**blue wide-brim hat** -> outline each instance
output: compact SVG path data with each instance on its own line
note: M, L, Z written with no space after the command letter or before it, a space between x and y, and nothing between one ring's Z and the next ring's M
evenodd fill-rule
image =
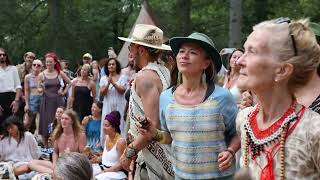
M193 33L187 37L174 37L169 40L169 44L175 56L177 56L177 55L182 44L187 43L194 43L200 45L208 54L211 58L214 64L216 72L217 74L220 70L222 65L222 61L219 53L215 47L213 41L206 35L202 33L195 32Z

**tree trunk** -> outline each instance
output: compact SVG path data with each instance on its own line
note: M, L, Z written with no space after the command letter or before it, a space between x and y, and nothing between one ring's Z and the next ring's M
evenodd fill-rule
M191 14L191 0L177 0L177 8L178 24L179 30L181 34L181 35L185 36L189 35L192 31Z
M229 47L241 47L242 43L241 41L242 37L241 27L242 25L242 0L230 0L230 10L229 31Z
M60 9L61 7L60 0L47 0L48 4L49 15L50 29L49 43L51 44L51 49L52 51L57 53L60 52L61 48L62 48L60 45L62 39L59 37L61 37L61 33L60 30L62 29L61 26L61 13Z

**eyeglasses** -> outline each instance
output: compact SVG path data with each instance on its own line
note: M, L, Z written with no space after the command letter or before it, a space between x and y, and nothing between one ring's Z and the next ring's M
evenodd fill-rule
M41 67L41 64L31 64L35 67Z
M286 23L290 24L291 22L290 18L286 17L279 17L281 18L277 18L274 22L274 23L279 24ZM294 36L295 35L291 34L291 30L290 29L290 34L289 34L291 38L294 51L294 56L297 56L297 52L296 43L294 37Z
M2 56L6 57L6 54L0 54L0 56Z

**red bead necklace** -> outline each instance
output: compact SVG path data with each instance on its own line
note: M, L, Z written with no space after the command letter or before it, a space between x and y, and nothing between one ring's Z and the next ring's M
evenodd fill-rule
M261 139L266 138L270 136L276 132L281 126L286 118L295 111L295 103L288 108L288 109L279 119L274 122L271 126L264 130L260 130L258 126L257 119L257 115L260 109L260 108L259 104L257 107L252 113L249 118L249 123L251 127L256 138Z
M252 153L252 158L255 159L255 157L260 155L260 152L264 150L264 147L273 143L279 139L280 138L282 129L287 127L288 124L293 121L297 119L297 116L295 112L296 103L293 103L284 114L269 127L268 128L264 130L260 130L257 123L257 115L259 111L260 107L259 105L256 106L254 110L249 116L248 121L245 125L246 132L249 139L250 149Z

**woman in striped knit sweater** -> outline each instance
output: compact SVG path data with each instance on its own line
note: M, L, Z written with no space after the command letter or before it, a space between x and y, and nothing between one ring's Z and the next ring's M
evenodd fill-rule
M237 106L231 94L226 90L214 84L215 72L219 71L222 63L219 54L210 38L204 34L200 33L194 33L187 37L175 37L170 40L170 45L177 58L177 65L179 72L177 84L163 92L160 97L160 112L161 130L151 127L144 129L140 128L140 133L162 143L171 143L173 157L174 157L173 163L176 179L232 179L235 169L234 153L239 149L240 141L236 133L235 120L237 113Z

